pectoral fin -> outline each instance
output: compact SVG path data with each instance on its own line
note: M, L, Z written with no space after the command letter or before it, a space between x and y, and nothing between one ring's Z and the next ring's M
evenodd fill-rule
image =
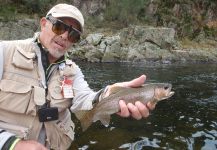
M104 126L107 127L108 127L110 122L110 117L111 119L110 115L101 115L99 119Z
M80 121L82 129L82 131L84 131L92 124L93 116L93 112L91 111L77 111L79 112L75 112L75 115Z

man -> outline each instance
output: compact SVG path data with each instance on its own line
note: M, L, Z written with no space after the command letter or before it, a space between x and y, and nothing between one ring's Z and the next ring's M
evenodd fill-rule
M72 112L79 110L89 110L93 108L92 104L100 100L104 96L108 96L112 86L137 87L143 84L145 80L145 75L128 82L117 83L109 86L97 92L92 91L89 87L79 67L67 57L66 53L73 43L78 42L83 31L84 21L82 14L76 7L66 4L58 4L51 9L40 21L41 31L34 36L34 38L24 40L10 41L2 41L0 44L0 51L3 51L4 58L2 78L0 82L0 149L28 150L49 149L54 149L63 150L69 147L74 138L74 126L69 109L69 106ZM134 104L127 104L122 100L119 101L120 111L118 115L125 117L131 116L136 119L140 119L149 115L149 109L155 108L149 104L145 105L138 101Z

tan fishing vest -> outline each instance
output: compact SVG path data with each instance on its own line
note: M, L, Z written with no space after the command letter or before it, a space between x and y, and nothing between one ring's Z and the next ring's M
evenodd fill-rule
M4 42L6 46L4 48L4 64L2 80L0 80L0 128L2 128L1 125L7 130L16 134L20 137L24 139L30 139L37 140L43 124L39 120L37 114L38 105L42 105L45 101L45 89L43 84L44 72L43 68L40 62L40 50L37 45L32 39L17 41L10 41ZM72 103L72 99L64 99L61 90L57 89L61 86L60 77L60 72L57 65L52 69L52 75L48 83L48 93L46 99L50 101L51 108L52 106L58 107L59 114L59 118L58 120L46 122L44 123L47 137L46 142L52 149L63 150L68 148L74 138L74 125L71 119L71 115L68 109ZM65 74L69 79L73 80L73 68L74 64L70 65L67 65L63 70Z

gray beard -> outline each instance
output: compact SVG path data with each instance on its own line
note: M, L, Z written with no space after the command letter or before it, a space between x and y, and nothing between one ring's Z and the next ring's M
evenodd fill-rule
M52 50L53 51L49 51L50 55L51 55L55 58L59 58L63 56L66 52L66 51Z

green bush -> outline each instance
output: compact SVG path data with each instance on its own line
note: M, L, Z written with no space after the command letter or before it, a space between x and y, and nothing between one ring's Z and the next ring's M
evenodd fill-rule
M15 15L17 14L17 10L15 6L11 5L0 5L0 20L4 21L13 20L15 19Z
M26 9L27 13L36 14L34 13L41 14L47 13L46 12L52 5L54 1L52 0L23 0L23 4L27 10Z
M105 11L105 20L110 22L113 21L117 21L121 23L123 25L136 24L134 23L138 22L138 15L141 10L142 8L143 10L145 3L148 1L144 0L111 0L107 1L107 7Z
M49 8L53 6L56 2L57 1L51 0L2 0L4 1L0 3L2 4L0 7L0 14L5 17L11 16L12 15L16 15L17 13L22 14L26 14L30 15L35 14L44 15Z

